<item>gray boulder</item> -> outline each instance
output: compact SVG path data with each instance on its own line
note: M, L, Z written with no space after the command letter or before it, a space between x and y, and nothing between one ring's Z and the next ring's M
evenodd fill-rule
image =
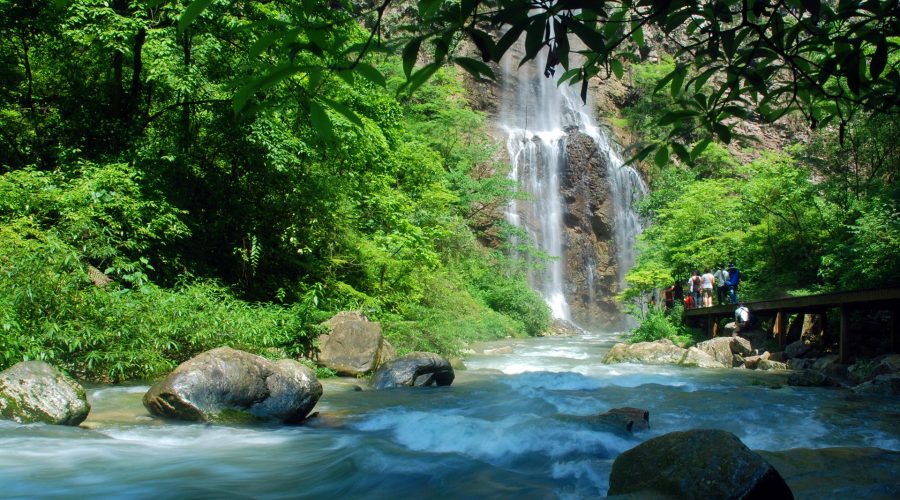
M693 347L705 352L711 356L723 366L728 367L732 367L733 363L733 349L734 339L731 337L718 337L698 343Z
M679 364L685 356L687 350L676 345L670 340L664 339L659 341L636 343L632 344L620 343L613 346L602 359L602 363L606 364L627 363L635 363L655 365L670 364Z
M808 369L800 371L795 371L788 377L787 384L792 386L811 387L817 387L830 385L830 381L825 373L821 371L812 369Z
M374 376L372 384L374 389L384 389L401 387L450 386L455 378L455 373L449 361L434 353L420 352L414 352L387 363L378 368Z
M792 492L779 473L758 454L750 450L733 434L719 430L696 429L683 432L674 432L651 439L619 455L613 464L609 480L609 495L634 495L641 498L666 497L692 499L727 498L755 498L788 499L793 498Z
M330 332L318 337L319 349L317 361L320 365L331 369L341 375L357 376L370 372L383 363L396 358L396 352L384 337L379 323L369 321L364 315L354 312L340 312L324 323Z
M785 359L802 358L812 350L811 346L807 344L801 339L786 346L784 350L784 355Z
M722 368L724 367L731 368L731 364L725 365L707 352L694 346L687 349L679 364L683 366L706 368Z
M285 359L274 362L256 355L222 346L203 353L181 364L164 379L156 383L143 397L143 403L150 413L161 417L202 422L250 422L260 420L274 420L286 423L299 423L308 415L322 394L322 387L312 370L296 361Z
M90 410L85 391L82 386L46 362L40 361L22 361L0 373L0 417L22 423L41 423L76 426L85 420Z
M782 362L769 359L761 359L758 363L757 368L760 370L788 370L788 365Z
M737 336L732 337L731 349L733 354L744 356L749 356L753 354L752 346L751 341L743 337Z

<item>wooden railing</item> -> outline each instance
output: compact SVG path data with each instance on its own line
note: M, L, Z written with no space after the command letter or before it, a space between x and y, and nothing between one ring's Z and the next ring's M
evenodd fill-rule
M783 347L787 333L787 322L789 314L825 314L839 308L840 324L839 348L841 362L847 362L849 355L849 315L852 310L886 310L891 312L890 338L892 351L896 352L900 346L898 316L900 312L900 287L893 287L784 298L742 302L756 318L774 316L773 332ZM717 335L718 319L733 317L737 304L726 305L686 310L684 314L684 322L694 322L704 319L708 337Z

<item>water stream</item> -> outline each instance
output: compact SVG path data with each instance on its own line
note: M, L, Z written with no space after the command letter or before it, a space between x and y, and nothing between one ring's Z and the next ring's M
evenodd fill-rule
M700 427L723 429L734 433L749 447L760 450L846 446L900 450L900 400L855 396L843 390L798 388L782 385L786 375L742 370L712 370L630 365L602 365L597 361L613 342L612 335L588 334L580 337L509 340L476 347L481 354L470 354L452 387L416 390L356 391L357 380L327 380L317 410L322 416L305 426L231 427L161 421L150 417L139 402L147 385L90 387L89 396L93 409L84 429L0 422L0 498L426 498L586 498L606 495L611 462L622 452L651 437L676 430ZM651 430L633 435L597 426L579 418L626 405L650 410ZM895 473L873 483L861 479L858 488L829 494L810 486L805 498L896 497L900 484Z

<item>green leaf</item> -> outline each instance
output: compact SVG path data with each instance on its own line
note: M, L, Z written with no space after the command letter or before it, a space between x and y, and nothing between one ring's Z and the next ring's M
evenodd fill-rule
M671 87L671 94L673 98L677 97L681 91L682 85L687 74L687 68L683 66L677 66L673 73Z
M685 163L690 163L691 159L690 155L684 145L683 145L674 141L671 145L672 149L681 161Z
M620 60L614 59L610 59L609 63L611 68L617 79L622 79L624 75L624 69L622 64Z
M528 25L529 19L526 18L513 25L506 32L498 41L494 48L494 51L492 55L492 60L499 61L506 52L518 39L521 34Z
M214 1L212 0L194 0L185 9L179 18L177 27L178 33L183 33L186 28Z
M441 65L440 63L431 63L414 72L410 77L398 90L398 92L403 91L411 94L424 84L432 75L440 69Z
M661 168L665 166L668 162L669 158L669 151L667 146L663 144L656 152L654 156L654 162L656 166Z
M356 72L366 79L382 87L387 87L386 79L378 69L364 62L358 62L355 68Z
M532 23L527 29L525 43L525 55L522 59L520 66L529 60L535 58L543 45L546 26L542 16L539 15L532 19Z
M481 75L483 75L489 79L493 80L495 77L494 73L490 67L481 61L475 59L464 57L456 57L454 62L477 79L482 80Z
M337 112L346 118L352 123L361 128L365 127L359 116L352 110L341 103L332 99L326 97L322 97L322 100L333 110Z
M407 79L409 79L417 59L420 46L422 42L422 38L413 38L404 48L402 52L403 69Z
M802 0L803 7L807 11L814 17L818 16L821 10L821 4L820 0Z
M872 57L870 65L870 74L873 79L877 79L881 74L886 66L887 58L887 42L885 37L881 36L877 44L876 49Z
M253 59L259 56L273 44L281 38L287 35L286 33L281 31L275 31L266 33L258 38L250 48L249 51L249 57Z
M241 112L245 107L248 101L256 91L263 91L275 85L281 81L295 74L299 69L290 63L274 68L274 69L261 77L252 80L236 92L233 98L232 106L235 112Z
M643 30L641 26L637 26L637 22L632 22L633 29L632 38L634 42L637 46L642 48L645 44Z
M334 137L332 123L325 110L318 102L310 100L309 102L310 108L310 120L313 127L319 137L325 141L331 141Z
M581 22L574 18L568 17L564 17L563 22L569 29L573 33L580 39L592 50L601 56L607 53L605 41L602 35L591 27Z
M690 157L692 161L695 161L712 141L710 138L706 138L695 145L692 149L690 153Z
M725 125L720 123L716 123L713 127L714 131L717 135L719 139L723 142L727 144L731 142L732 133L729 127Z
M422 18L428 18L433 16L436 12L443 2L443 0L418 0L418 7L419 13Z

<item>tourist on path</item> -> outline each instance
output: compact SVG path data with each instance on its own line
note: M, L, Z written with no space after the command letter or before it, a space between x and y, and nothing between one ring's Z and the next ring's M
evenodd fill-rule
M725 305L728 288L727 282L729 278L729 274L724 263L720 263L717 270L714 274L717 294L717 301L719 305Z
M709 268L706 268L703 275L701 277L701 288L703 304L703 307L713 307L713 292L716 280L713 274L711 273Z
M671 310L674 306L674 293L676 286L674 283L673 285L663 291L666 311Z
M738 303L737 293L737 289L739 285L740 281L740 271L736 268L734 263L731 263L728 270L729 277L728 282L728 288L731 301L734 305Z
M693 307L696 308L702 306L701 295L701 291L702 281L698 270L694 270L692 275L689 281L689 290L692 297Z

